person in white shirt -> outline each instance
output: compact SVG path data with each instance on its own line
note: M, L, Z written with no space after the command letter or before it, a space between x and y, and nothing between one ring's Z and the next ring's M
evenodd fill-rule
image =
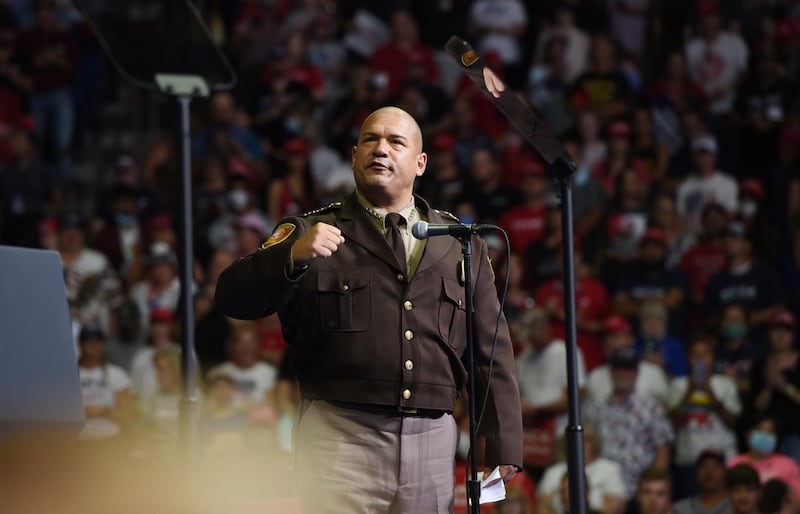
M735 381L730 376L713 373L714 355L714 343L706 337L698 337L690 341L688 348L688 357L691 374L687 377L676 377L671 384L669 398L669 407L676 425L675 464L678 470L676 481L676 491L681 497L697 493L695 463L702 452L711 448L717 450L727 458L733 457L737 452L735 425L737 417L742 409Z
M650 397L663 404L667 401L669 386L666 374L659 366L643 360L638 363L638 373L635 386L635 391L638 395ZM634 338L630 324L626 319L619 316L613 315L608 318L604 324L603 350L607 360L617 349L634 347ZM607 363L596 368L588 374L586 386L586 403L604 404L611 396L613 387L610 365Z
M159 391L157 367L154 362L154 355L158 352L169 352L180 355L180 346L174 342L172 329L173 313L170 309L156 308L150 314L150 321L148 345L138 349L131 360L130 373L133 389L139 401L140 408L146 408L150 403L151 398Z
M597 433L592 425L583 423L584 438L583 443L589 508L603 514L619 514L625 509L625 487L619 464L613 460L600 456L601 448L601 443ZM538 484L537 491L537 498L539 506L539 512L551 512L555 514L563 514L563 502L558 501L558 493L562 477L567 471L567 462L562 458L556 463L546 469ZM559 441L563 450L565 443L563 438ZM561 451L562 457L566 451Z
M690 39L686 46L687 65L690 77L702 87L711 101L710 110L712 114L726 114L732 110L736 95L736 90L747 67L748 59L748 48L743 38L736 33L722 30L716 1L702 0L698 7L701 25L699 35Z
M87 421L80 435L80 439L89 440L104 439L118 435L129 420L131 415L133 399L130 380L124 370L105 361L105 333L96 325L88 324L83 326L79 335L80 358L78 363L79 367L79 376L85 413Z
M574 81L586 68L589 52L590 40L586 32L575 24L575 8L567 3L560 3L555 9L555 22L553 26L542 31L537 41L535 54L537 62L543 62L545 55L545 50L549 41L555 37L560 37L564 38L566 45L564 58L566 67L566 78L568 82Z
M470 21L474 27L482 33L479 42L479 49L483 55L488 52L496 52L504 65L518 64L523 56L519 38L526 30L528 20L525 4L519 0L478 0L473 3L470 14Z
M715 203L722 205L730 215L734 215L738 208L738 184L732 177L716 169L717 161L717 142L712 134L702 134L693 139L691 145L693 160L696 168L695 173L684 179L678 187L676 195L676 205L679 213L686 219L688 227L696 234L700 233L702 227L701 222L703 208L708 204Z
M256 329L250 322L235 328L233 334L228 343L228 350L229 360L211 369L208 374L212 376L219 374L223 374L232 378L236 385L236 392L234 402L237 408L248 411L271 402L270 394L275 384L277 377L277 369L271 365L259 360L259 341Z
M567 424L567 385L566 346L562 340L553 339L549 329L547 313L540 308L532 308L522 313L515 324L518 341L524 345L524 350L516 357L517 376L522 404L523 422L532 420L538 416L556 416L555 434L561 433ZM585 379L585 370L582 354L578 348L578 382L581 387Z

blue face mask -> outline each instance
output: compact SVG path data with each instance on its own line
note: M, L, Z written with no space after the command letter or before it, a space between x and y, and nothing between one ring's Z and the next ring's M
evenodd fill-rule
M729 340L738 340L744 338L747 332L746 328L742 326L736 325L722 325L720 328L720 334L724 339Z
M126 227L134 225L136 221L135 217L125 214L120 213L116 213L115 220L118 226L124 226Z
M590 171L588 167L584 166L580 166L576 171L574 175L574 181L575 185L579 186L583 186L589 181L590 175Z
M749 446L752 451L762 455L767 455L773 453L776 447L777 439L775 434L768 432L755 430L750 433L749 440Z

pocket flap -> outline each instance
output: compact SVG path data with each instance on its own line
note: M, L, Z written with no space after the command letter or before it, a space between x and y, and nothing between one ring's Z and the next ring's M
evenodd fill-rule
M457 281L443 277L442 280L443 288L442 286L443 299L448 301L461 310L465 310L464 290Z
M319 291L333 293L346 294L370 285L372 275L370 271L358 270L350 271L323 271L318 273L317 278L317 286Z

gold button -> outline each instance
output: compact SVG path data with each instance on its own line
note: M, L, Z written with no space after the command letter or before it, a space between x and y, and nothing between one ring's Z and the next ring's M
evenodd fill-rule
M341 289L343 291L348 291L349 289L349 285L347 284L342 284Z
M412 331L410 330L406 330L404 333L404 337L409 341L413 339L414 335Z
M411 301L407 300L403 303L403 306L406 311L410 311L413 307L413 305Z
M410 399L412 395L412 393L409 389L405 389L402 393L403 398L406 400Z
M402 274L398 274L397 273L396 278L398 282L403 282L404 280L404 275Z
M405 369L410 371L413 369L414 365L412 361L410 360L406 360L404 364L405 368Z

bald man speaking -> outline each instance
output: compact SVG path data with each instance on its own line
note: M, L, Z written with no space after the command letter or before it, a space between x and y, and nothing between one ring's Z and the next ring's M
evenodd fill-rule
M411 236L411 225L421 220L437 224L458 222L453 216L435 210L413 193L414 180L425 172L427 161L418 124L406 111L386 106L372 113L363 123L351 160L357 190L348 198L302 216L283 219L257 252L237 261L221 274L216 290L216 302L221 311L235 318L252 319L278 312L287 340L295 352L302 399L295 435L295 456L298 491L304 513L420 514L453 512L454 500L454 462L458 432L452 413L467 378L466 363L465 292L460 276L461 243L449 236L418 240ZM485 436L485 466L498 466L507 481L522 467L522 438L520 402L507 323L502 319L481 435ZM474 333L476 352L476 387L478 403L483 397L499 305L485 243L473 235Z

